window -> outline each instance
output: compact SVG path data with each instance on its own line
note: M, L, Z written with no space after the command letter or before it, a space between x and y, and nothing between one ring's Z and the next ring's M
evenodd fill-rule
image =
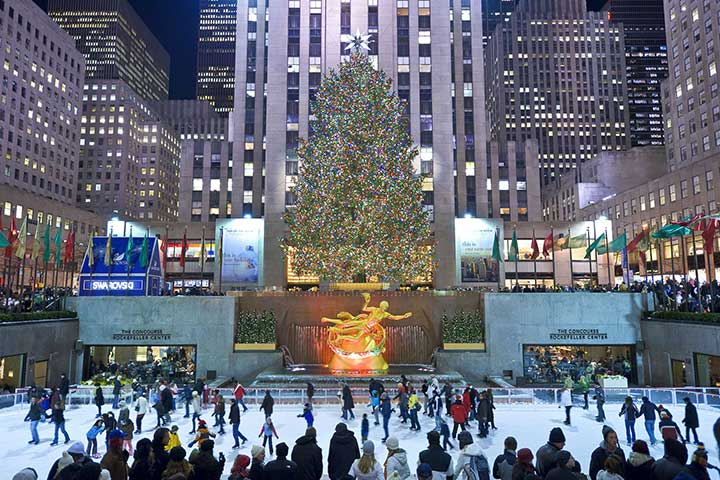
M676 200L676 188L674 184L672 184L668 186L669 191L669 196L670 202L675 202Z
M666 204L666 200L665 189L663 188L662 187L659 191L659 202L660 206L664 206Z
M710 171L706 171L706 191L710 191L714 189L713 176L713 172L711 169Z
M646 198L643 194L641 197L640 195L640 210L644 212L647 208L646 202Z
M650 209L654 209L655 207L655 194L654 192L650 192L648 195L649 203L649 207Z
M693 194L695 195L699 194L701 190L700 183L700 177L698 176L693 176L692 179L693 190Z
M202 191L203 189L203 179L201 178L194 178L193 181L193 191Z
M680 183L681 197L682 199L687 198L688 194L688 184L687 180L682 180Z

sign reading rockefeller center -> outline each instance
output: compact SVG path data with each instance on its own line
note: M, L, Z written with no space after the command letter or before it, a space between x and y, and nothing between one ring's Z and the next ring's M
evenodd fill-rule
M549 334L550 340L570 340L574 341L581 340L608 340L608 334L597 329L557 329L557 331Z
M117 333L112 334L112 340L131 341L167 341L171 339L171 334L165 332L161 329L124 329Z

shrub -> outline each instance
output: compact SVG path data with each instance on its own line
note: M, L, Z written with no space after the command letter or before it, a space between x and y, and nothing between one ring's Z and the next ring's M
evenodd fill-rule
M235 343L251 344L256 343L276 343L276 331L275 333L276 323L274 313L271 311L261 310L263 311L241 311L238 316L236 324L235 335Z
M650 314L650 319L655 319L698 322L720 324L720 313L701 313L687 312L665 311L657 311Z
M442 337L444 343L484 343L484 319L480 310L466 311L461 310L451 314L443 313L442 320Z
M70 311L40 311L38 312L10 313L0 314L0 322L9 322L26 321L41 320L56 319L77 318L77 313Z

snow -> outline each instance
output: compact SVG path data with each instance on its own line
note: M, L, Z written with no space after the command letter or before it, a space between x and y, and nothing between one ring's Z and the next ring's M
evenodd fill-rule
M554 406L532 405L507 405L497 404L496 423L498 429L485 439L474 436L491 463L502 451L504 438L510 434L518 440L518 448L528 447L534 452L546 442L550 429L557 426L562 428L567 439L566 447L582 464L583 472L587 472L591 453L602 439L601 432L602 425L595 421L595 409L572 408L572 427L563 426L564 410ZM4 435L0 436L0 460L4 479L27 466L35 467L41 479L45 479L52 464L68 445L50 446L54 429L53 424L41 423L39 427L41 443L36 446L25 443L30 439L29 423L22 422L26 411L15 408L0 410L0 424L4 426ZM226 425L226 435L217 435L215 453L224 452L227 459L225 471L228 475L235 456L239 453L249 455L250 447L257 442L263 416L254 405L242 418L240 429L250 441L240 450L232 450L233 440L230 426ZM434 427L434 419L421 415L422 433L413 432L394 415L389 429L407 452L409 461L414 465L420 451L426 447L425 433ZM276 442L285 442L292 449L296 438L303 434L306 427L304 419L295 417L302 411L302 406L276 405L273 421L280 437ZM318 432L318 441L323 450L325 467L330 438L337 423L341 421L339 406L319 405L315 407L315 427ZM96 410L94 406L72 407L66 411L66 428L72 440L79 440L86 444L85 434L93 423ZM712 435L712 425L720 414L720 410L698 405L701 427L698 431L700 440L705 442L712 464L718 464L718 448ZM374 442L378 459L385 461L386 451L380 440L383 435L382 426L374 426L371 411L363 406L355 409L356 419L346 423L359 439L361 413L367 413L370 420L370 439ZM606 404L607 423L616 430L627 455L631 449L625 445L624 420L618 416L620 404ZM185 409L173 415L173 424L178 424L184 447L192 439L190 419L181 418ZM144 433L135 436L133 444L142 437L151 438L156 416L149 414L144 419ZM683 413L683 406L676 405L669 407L679 424ZM637 438L647 440L643 422L636 423ZM662 457L663 447L660 443L650 450L655 459ZM202 416L210 425L214 424L210 409ZM104 454L104 442L99 439L99 451ZM717 472L711 471L711 479L720 479ZM470 431L477 433L477 424L473 422ZM695 446L687 445L691 455Z

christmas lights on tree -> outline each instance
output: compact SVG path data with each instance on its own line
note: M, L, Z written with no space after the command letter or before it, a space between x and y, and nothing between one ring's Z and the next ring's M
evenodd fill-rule
M419 152L413 145L403 115L405 108L403 101L392 91L391 82L384 72L375 70L366 55L356 48L349 61L342 63L338 71L330 71L319 88L313 110L312 134L308 140L301 140L298 150L300 172L293 190L297 203L284 215L290 232L282 242L287 255L291 251L293 267L296 273L336 281L361 281L372 278L387 281L408 282L431 274L433 253L429 216L422 206L422 177L415 174L413 163Z

